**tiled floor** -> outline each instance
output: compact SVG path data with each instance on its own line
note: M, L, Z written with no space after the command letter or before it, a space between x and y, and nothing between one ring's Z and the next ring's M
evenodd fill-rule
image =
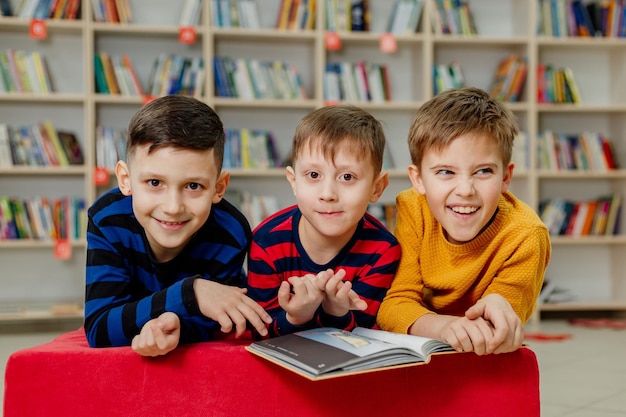
M527 333L541 332L548 335L571 334L572 338L562 341L540 341L528 340L527 343L538 356L541 375L541 417L611 417L626 416L626 330L595 329L571 325L564 321L545 320L537 324L528 324ZM0 370L4 376L4 368L9 355L16 350L49 341L64 331L42 331L35 333L0 333ZM4 378L0 387L4 393Z

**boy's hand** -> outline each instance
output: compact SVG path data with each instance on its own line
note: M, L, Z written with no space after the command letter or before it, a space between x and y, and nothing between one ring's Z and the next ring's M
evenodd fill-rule
M278 300L281 307L286 313L287 320L294 325L302 325L308 322L312 319L324 296L323 292L318 286L315 281L316 277L310 273L302 277L291 277L281 283L278 293Z
M218 322L221 326L221 331L225 333L231 332L234 324L236 331L236 337L240 337L246 330L246 320L250 323L262 337L268 334L266 325L272 322L271 316L258 304L253 300L246 296L247 289L220 284L215 282L203 279L196 279L194 282L194 289L199 307L203 315Z
M441 340L451 345L457 352L474 352L478 355L483 355L488 353L488 345L493 338L493 329L489 322L485 320L481 317L471 320L466 317L455 317L448 316L450 319L441 334Z
M367 303L359 297L357 293L352 288L351 282L344 282L343 279L347 273L342 268L335 273L332 269L328 269L319 273L316 278L319 287L323 288L324 292L324 298L322 302L323 309L327 314L338 317L344 316L351 310L365 310L367 307Z
M132 339L131 348L137 353L143 356L155 356L164 355L176 348L180 339L180 319L175 313L169 312L165 312L157 318L150 320L142 327L141 332Z
M517 350L522 345L523 339L523 326L519 318L508 301L499 294L489 294L480 300L465 313L465 317L471 320L481 318L489 322L494 330L492 338L488 341L486 353L503 353Z

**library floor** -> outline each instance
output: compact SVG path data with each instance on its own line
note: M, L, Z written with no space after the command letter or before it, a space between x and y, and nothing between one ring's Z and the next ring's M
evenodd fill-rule
M563 320L544 320L539 323L530 323L526 330L528 334L542 334L552 336L567 334L570 338L559 341L539 341L530 339L526 342L537 355L539 362L541 377L541 417L617 417L626 415L626 329L618 330L603 328L592 328L572 325ZM65 328L53 331L44 327L32 333L0 331L0 370L4 376L4 368L9 355L19 349L47 342L68 329L66 323ZM4 378L0 386L0 392L4 393Z

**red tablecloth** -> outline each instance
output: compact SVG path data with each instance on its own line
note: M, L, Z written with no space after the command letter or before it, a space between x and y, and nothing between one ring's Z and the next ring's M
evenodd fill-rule
M165 357L143 358L128 348L93 349L88 347L83 330L79 329L60 336L51 342L16 352L9 357L5 374L4 417L84 416L95 417L130 416L134 417L183 416L274 416L306 417L311 416L398 416L487 417L491 416L524 417L539 416L539 373L535 354L528 347L509 354L482 356L458 353L437 355L427 364L313 382L261 359L243 349L250 341L225 340L179 347Z

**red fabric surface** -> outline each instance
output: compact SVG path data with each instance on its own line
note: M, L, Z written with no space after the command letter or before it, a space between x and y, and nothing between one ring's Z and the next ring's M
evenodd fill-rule
M539 374L535 354L527 347L512 353L479 357L471 353L435 355L429 364L312 382L255 356L243 349L250 341L225 340L180 347L163 358L142 358L129 348L92 349L87 346L83 329L79 329L60 336L51 342L16 352L8 359L5 376L4 417L81 416L97 417L130 416L136 417L181 416L305 416L442 416L487 417L491 416L526 417L539 416Z

